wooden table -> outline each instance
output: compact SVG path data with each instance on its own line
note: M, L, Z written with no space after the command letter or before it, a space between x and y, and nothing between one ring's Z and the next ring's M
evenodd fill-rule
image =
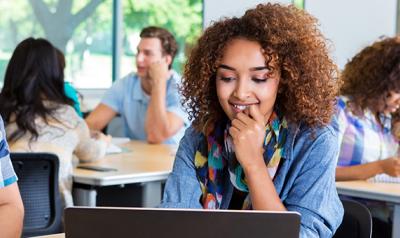
M392 238L400 238L400 183L375 183L364 181L349 181L347 182L336 182L337 190L339 194L344 195L355 197L375 200L393 203L394 205L393 223Z
M103 167L116 169L116 171L105 172L101 172L83 169L75 169L73 173L73 178L74 182L79 184L90 185L90 189L76 189L75 198L76 205L87 206L96 206L96 188L103 186L128 184L135 183L144 183L143 200L143 206L148 207L152 207L158 204L161 200L161 182L165 181L172 169L174 158L178 146L161 144L151 144L141 141L131 141L122 145L118 145L128 152L106 155L105 158L95 162L84 164L87 165L94 165Z

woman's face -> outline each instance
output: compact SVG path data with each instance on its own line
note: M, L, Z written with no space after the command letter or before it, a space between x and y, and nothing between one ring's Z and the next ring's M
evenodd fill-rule
M267 122L273 110L277 95L280 77L278 73L271 74L267 68L261 45L257 42L244 39L234 39L227 44L224 50L223 55L217 70L216 79L216 85L217 95L221 106L230 120L234 119L237 113L242 111L248 115L248 106L255 104L260 112L265 116Z
M384 113L387 114L396 112L399 109L400 105L400 92L397 92L391 91L385 102L385 104Z

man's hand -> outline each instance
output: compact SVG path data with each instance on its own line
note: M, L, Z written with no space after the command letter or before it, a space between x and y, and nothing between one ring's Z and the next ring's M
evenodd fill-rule
M167 81L170 76L170 72L168 68L168 64L166 62L162 61L158 62L156 62L150 65L148 75L149 75L149 79L153 89L154 88L155 88L165 85Z

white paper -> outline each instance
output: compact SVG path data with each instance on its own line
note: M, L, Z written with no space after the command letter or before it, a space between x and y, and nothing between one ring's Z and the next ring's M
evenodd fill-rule
M400 183L400 177L392 177L386 174L379 174L374 177L369 179L370 182L374 182L387 183Z
M127 137L112 137L111 142L111 144L118 145L129 142L131 140Z
M106 154L121 153L122 151L122 149L118 146L113 143L110 143L106 149Z

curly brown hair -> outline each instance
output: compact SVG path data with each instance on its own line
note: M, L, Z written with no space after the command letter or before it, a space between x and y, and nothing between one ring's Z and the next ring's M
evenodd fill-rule
M261 46L265 53L267 67L275 72L279 72L281 76L276 105L289 122L299 123L303 122L310 127L314 127L328 124L334 111L338 87L337 82L337 67L328 56L326 41L318 29L316 19L304 11L294 7L268 3L269 4L260 4L255 8L246 11L245 15L239 18L226 18L215 23L207 29L199 39L189 58L184 70L184 79L181 89L183 96L183 102L193 123L194 128L205 133L209 126L227 117L218 102L216 90L216 72L225 47L232 39L242 38L258 42ZM276 70L272 65L272 61L277 63Z
M350 99L357 108L354 108L355 112L363 110L367 108L376 113L381 112L385 106L385 102L391 91L400 92L400 37L393 37L391 38L384 38L363 49L350 60L346 65L341 75L341 80L343 84L340 90L340 94L350 97Z

